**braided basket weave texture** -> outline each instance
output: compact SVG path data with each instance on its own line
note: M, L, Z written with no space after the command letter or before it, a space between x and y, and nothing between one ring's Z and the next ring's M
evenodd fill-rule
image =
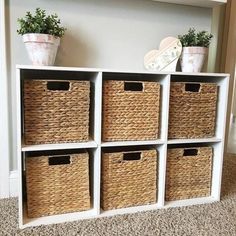
M156 203L157 199L157 175L158 177L157 168L157 154L156 150L144 150L146 151L134 152L127 152L130 153L139 153L141 158L138 160L124 160L124 155L128 153L126 152L103 153L102 158L102 184L101 205L104 210L114 209L128 207L141 205L152 204Z
M90 81L58 81L58 83L64 82L68 82L70 86L68 90L49 90L47 86L48 81L42 80L24 80L24 120L25 144L34 144L55 143L89 141L89 116L90 94Z
M177 148L168 150L167 165L166 188L166 192L165 197L167 201L194 198L201 197L210 196L211 188L212 166L212 158L213 156L212 147L201 147L197 148ZM193 150L197 151L196 155L184 154L185 150L189 151Z
M160 84L156 82L147 82L149 81L142 82L140 81L132 83L141 83L143 87L143 91L125 91L125 83L131 83L133 82L123 81L108 80L104 81L103 92L103 141L112 141L135 140L151 140L159 138L159 124L160 102Z
M200 83L200 87L199 91L195 92L191 91L186 91L186 84L191 85L197 84L195 83L171 82L170 99L169 124L168 138L206 138L213 137L215 134L216 108L217 100L217 85L213 83Z
M37 217L58 214L81 211L90 209L89 173L89 158L88 153L82 153L70 155L70 164L56 165L50 165L49 161L51 157L47 156L31 157L26 158L26 172L27 194L27 207L28 217ZM55 158L61 158L56 156Z

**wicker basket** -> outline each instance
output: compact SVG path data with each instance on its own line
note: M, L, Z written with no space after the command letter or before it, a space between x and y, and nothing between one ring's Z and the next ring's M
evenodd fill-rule
M168 138L204 138L213 137L215 134L216 105L217 103L217 84L211 83L189 83L175 82L171 84L170 99L169 125Z
M143 140L150 140L157 139L159 135L160 90L160 84L156 82L137 82L108 80L104 81L103 96L103 141Z
M69 142L88 141L89 137L89 116L90 94L90 81L63 81L29 80L24 80L24 128L25 144L33 144L56 143Z
M213 156L211 147L201 147L197 148L182 148L170 149L168 150L167 167L166 188L166 192L165 197L167 201L184 199L195 198L199 197L210 196L211 186L212 164L212 156Z
M156 203L157 189L157 154L156 150L148 150L146 151L125 152L103 153L102 160L102 188L101 205L104 210L107 210L121 208Z
M88 153L81 153L79 154L74 154L66 156L56 156L48 157L50 156L28 157L26 159L26 178L27 200L27 205L28 217L36 217L73 212L82 211L90 209L89 175L89 158Z

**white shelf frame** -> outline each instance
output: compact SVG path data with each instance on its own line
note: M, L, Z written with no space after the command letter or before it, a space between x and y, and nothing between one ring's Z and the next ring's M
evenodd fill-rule
M61 67L47 67L23 66L17 66L17 82L16 86L17 90L17 131L18 135L17 140L18 165L19 173L19 227L22 228L39 225L65 222L70 221L123 214L165 208L209 203L221 200L220 199L221 184L225 129L229 78L229 74L200 73L162 72L132 71L124 71L89 68ZM22 142L21 112L21 82L23 74L20 72L27 69L28 73L37 74L38 70L46 72L49 70L56 74L60 74L60 72L76 72L81 73L86 72L92 72L96 75L90 79L94 86L94 112L93 121L91 124L94 128L93 140L83 143L52 144L36 145L29 145L25 146ZM93 176L93 208L84 212L73 213L29 219L28 219L24 211L22 174L23 168L22 163L25 153L34 151L72 149L81 149L84 148L91 150L93 154L93 163L94 167ZM160 139L147 141L102 142L102 85L107 73L124 73L128 75L131 73L144 75L144 78L152 79L161 83L162 95L161 132ZM143 206L132 207L107 211L102 211L100 207L101 160L101 153L103 148L120 147L128 147L131 146L151 146L157 149L159 154L158 183L158 199L156 204ZM179 80L183 81L216 82L219 87L219 92L217 109L221 111L217 113L216 126L216 137L203 139L178 139L168 140L168 122L169 100L170 82ZM211 196L207 197L190 199L178 201L165 202L165 181L166 173L167 151L169 145L176 145L178 144L182 145L187 144L194 144L209 145L213 147L214 153L212 179L212 187Z

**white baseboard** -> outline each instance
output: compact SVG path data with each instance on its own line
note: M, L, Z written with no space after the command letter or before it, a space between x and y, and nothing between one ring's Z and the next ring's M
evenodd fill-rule
M18 171L11 171L10 174L9 178L10 188L10 197L17 197L18 195Z

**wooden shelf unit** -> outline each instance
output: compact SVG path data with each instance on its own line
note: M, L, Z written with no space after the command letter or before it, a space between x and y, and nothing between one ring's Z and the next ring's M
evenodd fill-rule
M119 214L131 213L148 210L152 210L164 208L209 203L220 200L221 183L223 158L225 129L229 78L228 74L201 73L161 72L133 71L125 71L98 69L66 67L46 67L28 66L18 65L17 70L16 90L17 96L17 131L18 135L17 140L18 159L19 181L19 224L20 228L45 224L59 223L64 222L98 217L111 216ZM76 78L77 80L86 78L91 81L93 89L93 104L91 108L92 119L90 123L91 129L90 135L91 139L89 142L79 143L52 144L34 145L24 145L23 139L22 102L22 83L24 79L51 79L49 78L66 79ZM26 212L23 194L24 184L23 178L24 162L28 152L58 150L64 150L85 149L89 150L92 156L92 180L92 207L89 211L28 219ZM102 124L102 88L104 79L112 79L110 78L121 79L141 80L158 81L161 85L161 112L160 117L161 129L159 140L141 141L131 141L103 142L101 138ZM100 191L101 169L101 153L104 148L133 147L153 147L158 151L159 157L158 196L156 204L126 208L108 211L103 211L100 207ZM168 139L169 94L171 81L206 82L214 82L218 84L219 88L217 108L216 127L216 134L214 138L196 139ZM165 202L165 182L166 170L167 150L170 145L197 145L201 146L208 145L213 147L214 156L213 159L212 182L211 197L196 198L178 201Z

